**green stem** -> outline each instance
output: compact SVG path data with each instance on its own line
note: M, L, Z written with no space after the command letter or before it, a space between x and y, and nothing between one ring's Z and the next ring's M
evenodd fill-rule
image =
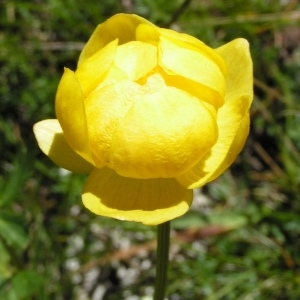
M156 268L155 291L153 300L162 300L165 298L166 284L167 280L167 276L169 257L170 232L170 220L157 226L157 247Z

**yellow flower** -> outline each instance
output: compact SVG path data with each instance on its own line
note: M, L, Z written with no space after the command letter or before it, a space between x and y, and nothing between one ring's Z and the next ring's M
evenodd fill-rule
M243 147L249 131L249 110L253 96L252 87L252 64L247 40L237 39L216 49L212 49L196 38L170 30L159 28L137 15L117 14L98 26L82 51L75 73L66 67L56 95L56 109L57 119L45 120L35 124L34 130L39 146L56 164L71 171L89 174L82 193L83 203L88 209L97 214L124 220L132 220L151 225L156 225L184 214L188 210L193 198L192 189L200 187L222 174L233 162Z

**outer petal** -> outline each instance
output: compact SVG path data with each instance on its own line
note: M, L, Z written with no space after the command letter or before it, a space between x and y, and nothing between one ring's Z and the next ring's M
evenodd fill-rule
M194 81L214 91L219 94L221 99L222 99L225 93L225 80L224 75L217 64L211 59L199 51L195 51L181 47L175 43L168 40L163 37L161 37L159 45L159 64L168 74L182 76ZM212 103L216 102L213 98Z
M244 96L228 103L221 108L218 113L218 121L219 137L216 143L208 153L202 158L200 162L184 174L176 178L181 185L192 189L200 187L222 174L233 162L243 147L249 132L249 108L252 100L250 97Z
M211 65L225 76L227 73L227 67L222 57L215 51L211 48L207 46L201 41L191 36L171 30L160 28L146 24L140 24L136 30L136 39L139 41L151 43L157 45L161 38L160 48L160 64L164 66L163 61L173 60L170 54L174 54L174 48L176 48L178 54L183 56L184 62L183 64L185 69L183 72L174 73L174 70L179 68L178 64L180 63L179 59L174 58L174 60L170 63L171 67L165 67L166 71L171 75L163 76L167 84L178 88L194 95L203 101L205 101L211 104L216 108L219 108L224 102L223 95L225 94L218 91L215 81L205 85L201 81L201 76L199 73L204 77L206 76L205 71L203 75L203 62L208 60ZM197 75L189 74L191 68L187 66L188 57L192 63L192 67ZM167 49L162 49L165 43L167 47L171 45L170 53L167 53L164 59L164 52ZM215 79L209 76L204 79L207 80ZM195 66L195 61L201 66ZM211 67L209 66L206 68L211 71Z
M115 84L119 83L123 81L127 81L128 79L128 77L126 73L125 72L114 65L112 65L107 74L105 77L104 81L103 81L99 84L95 90L97 90L103 88L103 87L111 84Z
M119 39L119 43L122 44L135 40L135 32L137 27L141 24L148 24L154 26L152 23L143 18L136 15L120 14L116 14L97 27L82 51L79 58L78 65L79 65L86 59L94 54L110 42L116 39Z
M226 81L226 89L225 102L228 101L234 100L244 95L250 96L252 102L253 94L253 70L252 61L249 50L249 44L247 40L240 38L232 41L214 50L224 59L227 66L228 70Z
M99 168L106 166L110 166L110 151L112 138L121 121L127 113L131 106L143 96L141 86L136 83L127 80L108 85L90 94L86 102L86 114L89 121L88 124L90 143L95 163L95 165Z
M111 217L118 219L141 222L148 225L156 225L178 217L185 213L188 209L192 201L193 196L192 191L184 188L173 179L150 179L144 180L121 177L112 170L107 168L102 169L95 169L90 175L84 187L82 197L84 205L95 214Z
M76 77L79 81L84 94L86 96L101 83L112 65L115 59L117 49L118 45L118 40L114 40L106 45L106 46L97 52L92 56L88 58L80 65L76 71Z
M159 42L160 36L172 42L181 48L188 49L194 51L200 52L201 53L211 60L220 68L221 72L225 75L227 74L227 70L226 65L220 55L216 53L213 49L207 46L200 40L192 36L182 33L177 32L173 30L161 28L152 25L146 24L142 24L137 27L136 32L136 39L140 41L152 43L156 44Z
M197 163L212 146L215 142L218 135L216 125L215 117L208 108L195 97L187 93L172 87L165 86L158 91L144 97L135 103L129 111L121 123L113 138L111 146L111 161L113 169L119 174L123 176L135 178L171 178L179 175L185 172Z
M143 23L136 28L136 33L135 37L137 41L140 41L149 43L157 45L157 44L159 41L160 32L158 31L160 30L159 27L154 26L156 25Z
M87 160L92 163L92 160L90 151L88 135L86 118L85 114L84 99L83 93L80 85L73 71L66 68L65 67L65 71L58 87L56 98L56 114L64 133L66 139L75 152L79 154Z
M181 184L189 188L196 188L201 186L214 179L224 172L232 163L243 147L248 135L249 129L249 110L253 96L253 84L252 63L249 51L249 46L247 41L243 39L237 39L215 50L224 58L228 68L228 74L226 84L226 91L225 102L218 112L218 117L219 139L212 149L197 165L177 179Z
M157 48L153 45L137 41L133 41L125 44L118 47L117 52L115 63L116 66L126 72L130 80L135 81L139 79L144 76L157 66Z
M161 75L162 74L165 81L168 86L172 86L195 96L200 100L198 101L204 101L212 106L215 110L221 106L224 102L224 99L215 91L194 81L182 76L174 75L169 75L162 71L164 70L160 70Z
M44 153L56 164L66 169L76 173L90 173L94 167L80 156L74 152L65 139L60 125L57 119L51 119L37 122L33 128L39 146Z
M227 74L227 70L225 62L223 60L219 54L215 52L212 48L207 46L203 42L196 38L192 36L182 33L177 32L173 30L161 28L157 28L162 36L172 42L183 48L186 48L195 51L197 51L204 55L211 60L220 68L221 72L225 75Z

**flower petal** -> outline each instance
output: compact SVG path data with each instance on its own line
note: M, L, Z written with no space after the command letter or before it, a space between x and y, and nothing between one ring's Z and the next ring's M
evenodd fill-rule
M112 138L121 121L127 113L131 106L143 96L141 86L136 83L126 80L120 82L107 85L90 94L86 101L86 114L88 121L88 133L90 140L90 144L96 166L99 168L110 165L110 150Z
M97 27L83 49L79 57L78 66L86 59L91 56L97 52L106 45L115 39L119 39L119 44L123 44L135 40L135 32L137 27L141 24L152 24L152 23L143 18L136 15L120 14L116 14Z
M134 104L120 124L113 138L111 146L111 161L113 169L119 174L123 176L135 178L156 178L160 177L167 178L178 176L186 171L197 163L212 146L215 142L218 134L216 126L215 117L210 110L195 97L185 92L172 87L164 86L159 90L151 94L146 95Z
M85 60L78 68L75 73L76 77L80 83L83 92L85 96L86 96L101 83L112 65L115 59L117 49L118 45L118 41L117 39L107 44L104 48L103 48Z
M200 102L201 101L204 101L212 106L216 110L224 103L224 99L218 93L213 90L194 81L182 76L174 75L169 75L162 71L164 70L160 70L161 75L162 74L165 81L168 86L172 86L177 88L190 94L198 98Z
M177 75L185 77L213 90L219 94L221 99L222 99L225 93L225 78L219 66L211 59L199 51L194 51L187 48L180 47L180 46L161 36L159 46L159 64L166 72L172 75ZM212 100L212 104L216 101Z
M249 109L252 99L249 97L245 96L226 103L218 112L218 122L219 136L217 142L208 153L204 156L200 162L184 174L176 178L180 184L188 188L194 189L202 186L208 182L213 180L226 170L233 162L243 147L249 132Z
M193 195L192 191L184 188L173 179L133 179L120 176L112 170L107 167L102 169L95 169L90 175L83 189L82 199L85 206L91 211L96 214L123 220L134 221L143 223L147 225L156 225L178 217L185 213L188 209L192 201Z
M147 24L142 24L137 27L136 32L136 40L155 44L156 46L159 41L160 37L161 36L168 41L172 42L180 48L187 49L198 52L205 56L214 62L220 69L224 76L227 74L227 70L226 65L221 56L217 53L211 48L206 45L198 39L192 36L182 33L177 32L173 30L161 28L157 27L152 24L151 25Z
M56 164L61 167L71 171L75 173L90 173L94 167L94 166L89 163L76 153L72 149L68 144L64 137L63 132L59 123L57 119L47 119L49 120L40 121L34 125L33 130L39 146L44 153Z
M160 33L159 31L159 27L157 27L153 24L149 24L143 23L136 28L136 35L135 37L137 41L140 41L149 43L157 45L157 44L159 40Z
M144 76L157 66L157 48L153 45L137 41L133 41L125 44L118 47L115 61L115 65L127 73L129 80L136 81Z
M65 67L65 71L59 84L56 96L56 114L64 133L66 139L73 150L91 163L92 161L89 144L84 103L84 96L80 84L75 76L74 72Z
M237 39L215 50L224 60L228 69L228 74L226 78L226 88L225 103L218 111L217 121L219 130L219 137L217 142L201 161L190 170L176 179L183 185L189 188L197 188L216 178L224 172L233 162L243 147L247 138L249 131L249 109L251 105L253 97L253 83L252 62L249 50L249 46L247 41L243 39Z
M176 44L180 47L189 49L191 50L200 52L215 63L219 68L223 74L225 77L227 73L227 68L225 63L220 55L217 53L211 48L198 39L192 36L182 33L177 32L173 30L161 28L158 28L159 32L163 37Z
M253 71L252 62L249 50L249 44L247 40L240 38L232 41L214 50L224 59L227 66L228 72L226 79L226 89L225 102L228 101L234 100L242 96L247 95L252 99L253 95Z
M112 84L116 84L123 81L127 81L128 80L128 76L127 75L124 71L117 67L113 64L106 75L103 81L96 87L94 91L95 91L104 87L105 86Z

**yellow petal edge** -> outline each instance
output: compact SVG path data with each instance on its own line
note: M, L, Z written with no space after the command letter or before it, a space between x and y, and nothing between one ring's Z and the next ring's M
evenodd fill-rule
M130 41L136 40L135 36L136 34L136 28L141 24L147 24L152 26L156 26L150 22L143 18L137 15L131 14L125 14L121 13L113 16L97 26L97 27L84 47L79 57L78 66L83 63L86 59L90 57L106 45L115 39L119 39L119 44L124 44Z
M192 189L200 187L208 182L213 180L223 173L233 162L242 149L249 133L249 111L253 98L253 77L252 62L249 50L249 43L244 39L236 39L215 50L224 60L228 68L228 74L226 80L226 87L225 104L218 110L217 120L219 132L219 138L217 142L201 161L191 169L184 174L176 178L183 186Z
M59 166L75 173L90 173L94 167L80 156L74 152L65 139L61 128L57 119L49 119L38 122L34 125L33 130L39 146L43 153L47 155L53 162Z
M64 73L58 87L55 102L55 107L57 118L63 130L66 139L75 152L79 154L91 163L92 163L92 159L90 151L85 111L84 102L84 97L82 89L78 80L76 77L74 72L67 68L64 68Z
M123 177L119 175L111 169L107 168L95 169L90 175L83 189L82 199L85 206L91 211L96 214L123 220L140 222L147 225L156 225L178 217L184 214L188 210L193 198L193 191L186 189L177 183L175 179L135 179Z

